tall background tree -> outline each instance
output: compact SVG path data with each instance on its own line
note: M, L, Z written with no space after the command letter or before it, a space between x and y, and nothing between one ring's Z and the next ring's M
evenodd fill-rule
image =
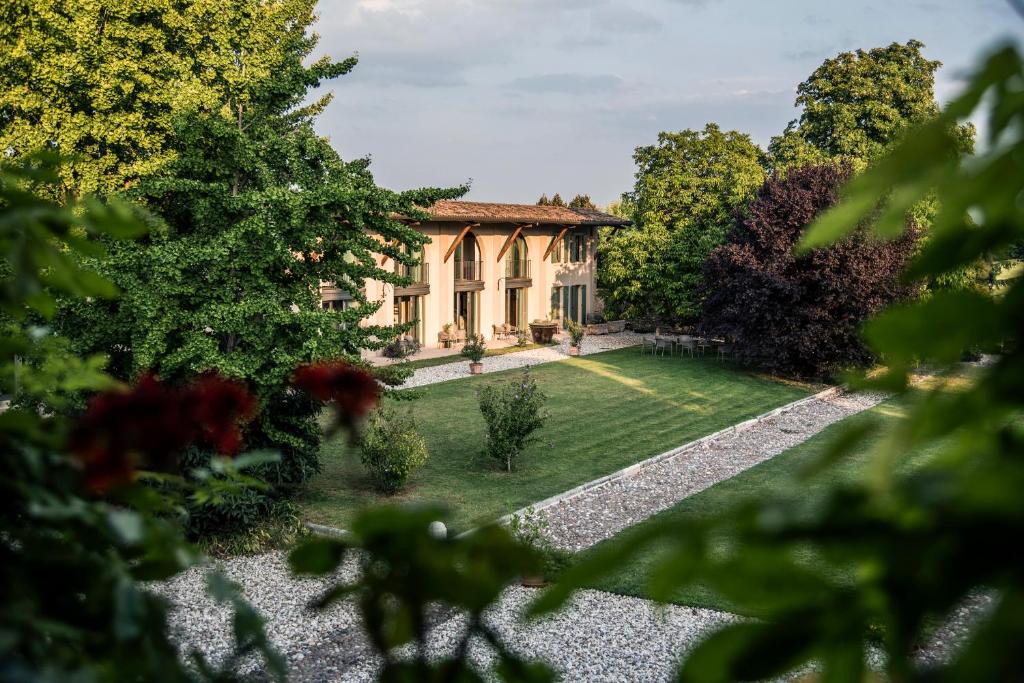
M850 168L829 164L791 169L784 177L774 176L766 181L723 245L713 250L704 267L709 294L702 323L709 333L732 337L738 358L781 375L823 377L846 367L865 364L872 357L860 337L863 322L886 306L908 297L914 290L899 279L913 251L916 231L890 242L875 241L861 231L836 244L798 256L793 252L807 226L838 200L840 187L851 176Z
M597 210L597 206L594 204L589 195L582 194L577 194L568 204L568 208L579 209Z
M71 3L64 0L10 0L0 8L0 51L4 56L0 77L0 147L7 155L22 158L42 149L57 151L66 157L59 169L60 182L47 191L74 196L121 191L146 176L164 169L175 157L168 145L175 111L202 96L201 73L195 70L192 58L184 49L189 31L201 31L182 4L160 1Z
M911 127L937 116L939 110L934 95L934 76L941 62L926 59L922 52L924 44L915 39L903 44L893 42L890 46L842 53L826 61L798 86L796 105L803 108L800 119L790 126L801 138L827 155L864 160L875 158Z
M599 285L609 307L616 313L630 317L649 315L692 321L699 315L703 297L703 263L710 251L723 241L737 211L743 207L764 180L765 154L744 134L734 131L722 131L716 124L710 123L702 131L686 130L676 133L660 133L657 144L636 149L634 159L638 167L634 190L623 198L637 225L603 241L600 248Z
M381 304L364 300L359 288L364 278L400 283L393 270L380 267L379 251L404 264L425 238L390 217L395 214L413 215L437 199L458 196L464 189L397 193L376 187L365 160L345 161L311 127L331 96L307 103L309 90L352 69L356 60L304 62L315 47L313 0L289 0L273 3L245 0L228 5L202 0L179 12L174 5L151 6L143 23L167 53L188 56L168 73L153 65L140 78L154 93L175 94L159 138L160 165L140 170L133 162L144 153L96 144L99 156L66 180L75 194L129 188L127 194L146 205L155 217L147 237L137 242L110 245L109 255L90 264L116 284L125 295L119 300L67 300L56 323L81 354L106 353L114 376L127 380L148 369L177 384L210 370L244 381L261 401L261 416L246 433L246 446L280 451L282 459L259 473L274 485L302 483L317 468L319 404L288 389L289 375L300 364L356 354L386 340L393 330L358 325ZM35 38L42 63L58 63L65 51L89 53L94 37L62 23L52 41ZM72 123L84 128L131 127L90 111L74 112L34 143L58 146ZM104 31L125 32L138 18L127 5L116 4L93 16ZM324 311L319 300L320 282L334 283L351 294L357 304L345 311ZM22 74L29 89L58 90L66 74L57 69ZM86 102L97 101L124 84L113 74L106 80L87 80L81 87ZM269 501L250 491L248 503L226 511L244 524ZM0 134L16 136L22 125L6 116ZM50 31L59 19L48 24L26 23L30 33ZM92 150L86 138L75 143ZM209 456L194 452L197 463ZM220 514L210 528L227 519Z

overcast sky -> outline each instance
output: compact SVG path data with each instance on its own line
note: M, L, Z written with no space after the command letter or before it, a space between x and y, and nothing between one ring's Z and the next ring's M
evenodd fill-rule
M319 51L338 59L357 52L361 61L354 72L327 85L336 95L318 126L344 158L370 156L377 183L394 189L455 185L473 179L467 200L533 202L542 193L589 193L599 205L608 203L633 186L632 149L655 141L658 131L703 127L709 120L750 134L762 147L800 113L794 108L795 88L826 58L843 51L917 39L926 43L925 54L944 63L937 77L936 93L941 102L953 95L964 72L986 48L1001 38L1024 38L1024 23L1003 0L321 0L316 31L322 35Z

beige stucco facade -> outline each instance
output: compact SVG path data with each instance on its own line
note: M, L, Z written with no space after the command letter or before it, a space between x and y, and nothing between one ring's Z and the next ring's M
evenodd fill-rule
M494 326L510 324L526 332L529 321L547 318L556 300L559 320L574 319L580 322L602 309L595 288L597 228L592 226L539 225L524 227L511 223L486 223L472 226L465 234L466 222L432 221L415 226L431 240L422 250L425 269L414 271L416 282L406 288L372 280L365 281L364 292L368 301L381 303L380 308L364 324L393 326L413 316L418 322L409 336L415 336L424 347L437 347L446 324L466 332L478 332L488 339L494 338ZM335 295L333 288L324 288L325 300ZM394 260L386 260L383 267L394 269ZM461 235L460 246L445 258ZM543 256L560 236L549 257ZM519 235L513 243L508 240L518 229Z

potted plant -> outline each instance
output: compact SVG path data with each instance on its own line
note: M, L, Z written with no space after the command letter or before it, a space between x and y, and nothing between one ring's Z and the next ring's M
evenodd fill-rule
M571 320L567 322L567 329L570 337L569 356L579 356L581 343L586 334L584 326L575 321Z
M547 319L543 320L538 319L533 321L529 325L534 343L541 344L550 344L558 327L557 319L558 315L557 311L552 310Z
M444 348L450 348L454 339L453 330L453 323L449 322L443 324L441 333L439 333L439 340Z
M483 336L479 334L469 334L461 351L461 354L470 360L470 372L475 375L482 373L483 366L481 361L485 354L486 350L485 341Z

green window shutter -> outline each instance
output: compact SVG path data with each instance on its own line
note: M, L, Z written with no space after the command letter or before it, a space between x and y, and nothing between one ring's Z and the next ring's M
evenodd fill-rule
M560 308L560 288L559 286L552 287L551 299L551 303L549 311L558 311Z
M580 303L581 311L581 315L580 324L587 324L587 286L582 284L581 289Z
M568 317L574 321L578 322L578 297L579 285L573 285L570 289L569 312Z

